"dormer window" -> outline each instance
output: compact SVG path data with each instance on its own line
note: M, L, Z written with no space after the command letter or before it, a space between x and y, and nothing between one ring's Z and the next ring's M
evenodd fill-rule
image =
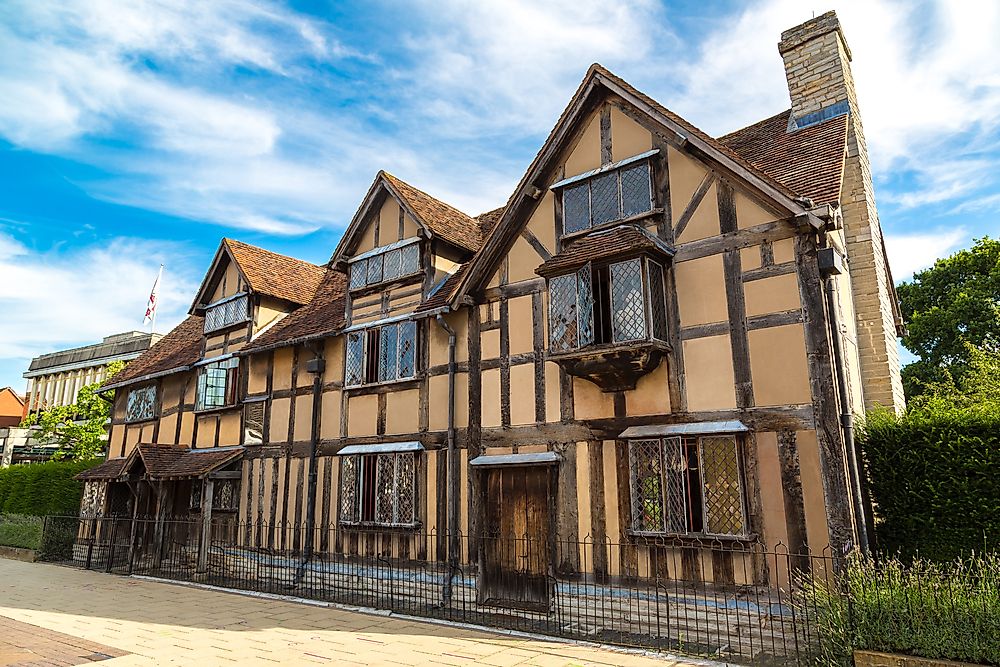
M563 209L563 232L568 235L647 213L653 210L650 157L657 151L650 151L604 167L569 178L553 185L553 189L561 189Z
M355 290L409 276L419 271L420 267L419 248L419 238L408 239L364 253L349 260L350 270L350 289Z
M217 301L205 307L204 328L205 333L209 333L237 324L245 322L249 319L249 294L241 293Z

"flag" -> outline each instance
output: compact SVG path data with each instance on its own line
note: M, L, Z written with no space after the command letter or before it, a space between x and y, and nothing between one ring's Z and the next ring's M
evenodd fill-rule
M143 323L145 325L149 324L155 317L155 313L157 305L158 292L163 270L163 265L161 264L158 274L151 291Z

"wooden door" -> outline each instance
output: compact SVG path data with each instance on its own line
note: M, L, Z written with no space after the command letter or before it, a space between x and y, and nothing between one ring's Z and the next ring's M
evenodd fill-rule
M546 466L523 466L491 469L485 472L484 527L479 597L482 604L547 611L550 599L549 569L550 557L550 529L549 520L550 472Z

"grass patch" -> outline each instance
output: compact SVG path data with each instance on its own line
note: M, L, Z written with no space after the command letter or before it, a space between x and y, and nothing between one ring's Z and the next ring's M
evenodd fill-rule
M13 514L0 514L0 546L16 547L30 549L37 549L41 546L43 526L43 518L41 517Z

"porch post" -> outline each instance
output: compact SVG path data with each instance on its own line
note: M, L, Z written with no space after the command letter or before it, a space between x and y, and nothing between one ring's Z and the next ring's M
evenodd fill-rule
M201 505L201 537L199 546L197 573L205 573L207 570L207 560L211 537L212 508L214 492L214 480L206 476L203 482L203 493Z
M170 499L172 486L168 486L168 482L161 480L158 484L156 513L157 517L154 540L154 567L158 568L161 564L164 550L164 535L165 521L170 505Z

